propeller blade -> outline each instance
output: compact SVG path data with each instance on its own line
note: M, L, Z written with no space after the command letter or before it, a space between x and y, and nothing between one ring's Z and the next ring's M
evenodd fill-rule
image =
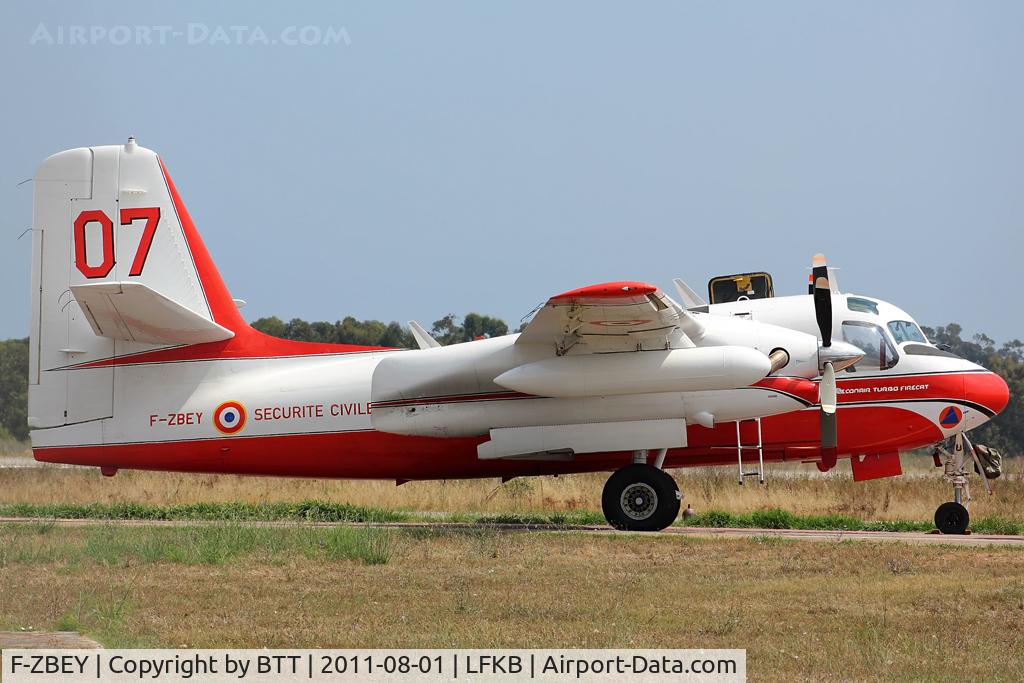
M819 400L821 407L819 412L822 458L818 465L820 471L827 471L834 467L837 461L837 393L835 373L832 363L828 362L824 366L824 372L819 385Z
M823 411L820 414L820 424L822 444L823 459L831 458L833 466L836 460L837 438L837 421L835 413L827 413Z
M831 346L832 332L832 295L829 282L828 269L824 254L815 254L812 263L813 297L816 319L821 337L823 347Z
M835 371L832 362L826 362L824 366L824 370L821 381L819 385L819 398L822 412L829 414L835 414L837 407L837 391Z

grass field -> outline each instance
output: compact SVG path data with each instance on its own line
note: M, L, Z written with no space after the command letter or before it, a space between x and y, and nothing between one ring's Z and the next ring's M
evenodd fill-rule
M974 548L850 542L807 543L767 537L752 540L538 533L516 534L480 529L449 531L291 526L272 528L230 523L179 527L58 526L44 520L0 527L0 629L78 629L108 646L275 647L746 647L751 680L1017 680L1024 661L1024 550L1013 548ZM229 509L238 520L284 510L281 519L308 519L301 501L326 501L312 514L358 520L449 515L595 517L605 474L514 480L391 483L255 478L123 471L109 479L92 469L46 468L0 469L0 506L33 505L54 509L93 503L187 519ZM854 484L843 462L836 473L821 475L811 467L772 467L767 486L737 485L730 470L697 469L672 472L693 508L761 520L791 513L927 525L936 504L950 495L928 459L906 460L906 477ZM991 499L978 490L971 514L1024 523L1021 464L1013 460Z
M471 513L476 514L589 512L599 516L601 492L607 473L515 479L504 484L494 479L481 480L410 482L398 487L391 481L349 481L180 474L123 470L110 479L99 474L97 469L44 468L0 469L0 503L54 504L59 503L138 503L159 506L211 502L273 503L321 500L375 508L433 513ZM952 496L930 458L904 456L904 477L853 483L847 462L840 462L835 471L822 475L811 465L782 465L769 467L767 485L750 481L739 487L731 468L697 468L672 471L684 495L683 505L690 504L698 512L715 510L738 514L776 508L801 515L845 515L865 520L909 520L925 523L931 519L937 505ZM972 477L974 500L970 509L973 518L994 517L1024 524L1024 463L1019 458L1007 461L1005 477L995 482L996 495L987 497L978 478Z
M109 646L284 647L714 647L747 649L751 680L1017 680L1024 661L1024 554L1018 549L982 549L861 543L804 543L768 538L749 540L613 537L536 533L389 531L362 528L257 528L234 525L158 528L96 526L68 528L37 524L0 526L0 629L25 628L79 630Z

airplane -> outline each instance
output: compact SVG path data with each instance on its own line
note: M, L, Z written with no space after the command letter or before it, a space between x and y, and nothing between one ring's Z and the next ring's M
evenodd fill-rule
M966 469L976 453L965 433L997 415L1008 402L1007 384L996 375L930 343L909 314L877 298L842 293L823 256L814 257L808 294L776 298L766 272L712 279L707 303L681 280L675 281L681 304L653 284L631 281L603 283L566 291L545 301L520 333L441 347L418 323L410 326L420 348L411 350L300 342L269 337L247 325L212 260L160 156L129 138L126 144L71 149L46 158L34 175L29 420L34 457L39 461L94 466L109 477L122 468L274 476L410 480L548 475L611 471L602 495L603 514L615 528L639 531L663 530L678 516L681 494L669 468L732 464L740 483L752 475L764 482L765 462L809 462L825 472L847 457L857 481L901 474L900 452L955 439L954 452L946 455L944 475L954 488L954 499L936 510L936 525L945 533L963 533L968 525Z

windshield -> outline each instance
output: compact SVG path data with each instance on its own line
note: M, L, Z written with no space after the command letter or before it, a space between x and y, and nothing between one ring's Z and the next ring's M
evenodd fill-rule
M899 359L892 345L888 340L882 328L875 324L859 321L844 321L842 325L843 340L856 346L865 352L865 356L853 367L860 370L885 370L894 366Z
M912 342L927 343L927 340L917 324L911 321L892 321L888 323L888 327L893 337L897 344L901 344L905 342Z

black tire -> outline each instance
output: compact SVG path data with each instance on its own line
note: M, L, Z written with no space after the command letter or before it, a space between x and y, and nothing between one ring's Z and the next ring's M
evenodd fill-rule
M954 502L946 502L939 506L935 513L934 519L936 527L944 534L963 535L966 531L970 522L970 518L968 510L961 504Z
M679 514L681 496L675 481L669 474L653 466L644 464L632 464L613 473L606 483L602 497L602 508L608 523L618 529L636 531L659 531L671 525Z

